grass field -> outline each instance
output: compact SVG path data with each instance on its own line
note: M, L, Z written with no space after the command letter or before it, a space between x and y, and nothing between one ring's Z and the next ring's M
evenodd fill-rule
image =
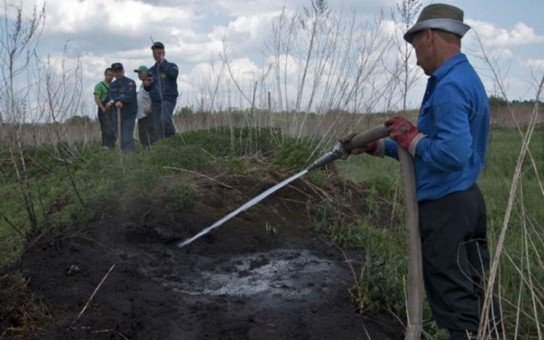
M242 171L249 166L249 162L275 151L278 157L274 166L293 171L305 165L310 159L326 149L325 143L305 142L304 138L288 139L280 136L279 130L263 130L226 128L218 135L215 126L199 132L185 132L147 151L139 150L136 154L120 157L115 151L101 152L96 138L96 131L93 126L92 137L86 136L83 140L26 147L24 153L28 179L26 189L19 183L13 163L14 155L8 149L0 150L0 266L14 261L26 245L26 240L34 238L43 231L68 230L96 216L102 206L117 197L138 197L153 194L170 195L180 202L181 209L191 204L191 184L170 187L161 179L167 175L166 166L204 172L209 167L220 167L230 172ZM494 128L492 134L486 167L479 181L479 185L487 201L491 249L494 254L501 231L505 232L504 247L501 251L499 276L496 291L501 298L505 321L511 334L527 338L538 338L543 327L541 315L544 311L544 276L542 258L544 234L544 193L542 182L544 175L544 131L537 129L530 144L530 156L523 162L519 188L515 193L511 218L508 223L504 223L522 139L520 133L514 129ZM385 310L395 314L401 319L405 318L404 291L406 271L404 238L402 190L398 190L402 182L397 161L390 159L377 159L364 155L336 162L341 175L347 179L365 183L368 188L368 196L363 199L369 213L381 216L379 219L366 219L348 228L328 226L323 227L339 244L359 248L365 255L365 265L361 268L354 268L356 283L351 291L361 310L367 312ZM37 229L32 230L22 192L29 192L37 218ZM436 332L426 309L425 330L431 339ZM384 207L390 210L383 219ZM367 120L363 125L373 125L373 121ZM328 133L333 136L339 130ZM318 123L325 128L326 122Z

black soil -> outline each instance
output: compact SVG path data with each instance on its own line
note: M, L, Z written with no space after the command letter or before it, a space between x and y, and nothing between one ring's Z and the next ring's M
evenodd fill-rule
M328 201L343 214L346 225L365 214L361 204L365 189L354 184L332 183L317 187L302 178L181 250L176 244L198 232L281 180L285 175L261 174L216 177L214 181L202 176L184 174L184 182L189 178L196 192L194 206L182 210L168 196L152 201L134 200L120 204L113 203L86 225L76 226L60 235L43 235L30 246L19 262L0 275L2 306L0 310L0 338L81 339L272 339L403 339L403 328L392 317L384 315L360 315L348 293L354 282L350 265L358 272L361 264L355 251L341 250L315 229L322 201ZM174 175L168 180L182 180Z

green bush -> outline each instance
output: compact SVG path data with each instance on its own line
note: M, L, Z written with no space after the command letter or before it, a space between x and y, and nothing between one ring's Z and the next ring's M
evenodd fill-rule
M189 145L200 148L210 155L217 157L222 157L245 156L257 153L265 154L271 151L275 148L274 137L280 133L275 129L266 128L262 129L244 128L220 128L208 130L192 131L177 135L164 141L165 144L170 146Z
M405 315L405 282L407 275L407 262L404 253L404 238L402 233L392 234L390 230L369 225L363 222L352 232L363 251L364 257L359 280L355 284L351 291L361 311L368 313L373 313L386 310L404 319Z
M290 170L302 170L311 164L311 162L319 156L314 152L319 141L307 139L298 140L290 139L286 139L280 143L275 150L275 155L274 164L280 168Z

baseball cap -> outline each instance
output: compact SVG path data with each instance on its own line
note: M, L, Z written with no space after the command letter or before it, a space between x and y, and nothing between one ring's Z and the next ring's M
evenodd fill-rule
M116 70L124 70L123 65L120 63L114 63L111 65L111 69L115 71Z
M142 72L147 72L148 70L148 68L146 66L142 65L140 66L136 69L133 71L137 73Z
M152 51L153 50L157 48L158 49L164 49L164 44L160 42L154 42L151 47Z

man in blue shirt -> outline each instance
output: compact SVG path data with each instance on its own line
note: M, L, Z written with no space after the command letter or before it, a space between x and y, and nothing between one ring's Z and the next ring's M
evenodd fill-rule
M114 124L115 132L118 133L118 124L121 123L121 136L117 136L118 140L120 140L122 149L128 151L132 151L134 147L133 135L137 110L136 87L136 83L131 79L125 76L123 65L120 63L114 63L111 67L114 73L116 79L111 83L106 106L106 109L112 109L116 111L112 116ZM117 110L120 110L121 116L121 122L118 122Z
M433 4L424 8L415 25L406 32L404 39L414 47L418 64L429 77L427 87L419 112L417 127L403 117L394 117L386 122L391 139L380 140L370 144L365 148L354 150L354 154L364 152L398 158L397 145L409 151L414 160L421 240L424 282L430 307L438 326L449 330L451 339L467 339L478 332L484 289L483 274L489 267L489 256L486 238L486 209L483 196L475 183L484 165L490 128L488 96L480 79L461 50L461 39L470 27L463 23L463 11L453 6L442 4ZM491 317L492 323L499 321L498 306L494 304ZM496 323L493 331L500 331L500 324Z
M149 68L148 73L151 74L154 80L149 92L152 104L152 114L154 129L156 135L153 141L174 135L176 131L172 118L178 95L177 83L177 79L179 72L177 65L169 62L165 58L165 46L160 42L154 42L151 47L155 64Z

